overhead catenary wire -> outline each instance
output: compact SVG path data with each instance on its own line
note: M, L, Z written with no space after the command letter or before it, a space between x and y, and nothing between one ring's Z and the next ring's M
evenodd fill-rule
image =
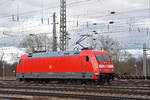
M79 1L74 3L71 3L71 5L74 4L79 3ZM85 1L87 0L82 0L84 1L80 1L81 2ZM22 14L23 14L23 13L22 12ZM20 13L20 15L21 15L21 14ZM100 17L100 16L99 15L99 17Z
M74 2L66 5L70 6L76 4L78 4L79 2L79 4L83 2L92 1L90 0L84 0L80 1ZM137 12L145 10L148 10L146 9L138 9L140 10L136 10L124 12L120 13L122 12L118 13L117 14L129 13L136 12ZM41 11L41 9L37 10L36 10L28 12L20 13L20 15L30 14L31 13L35 13ZM46 10L54 8L59 7L59 5L57 6L52 7L48 8L45 8ZM1 16L4 17L10 17L12 15L7 15L9 16ZM104 16L105 16L105 15L104 14ZM106 16L107 16L107 15L106 14ZM99 17L100 17L100 16L99 15Z
M21 16L35 13L38 13L44 9L42 8L40 8L36 10L32 10L27 12L20 13ZM87 0L81 0L83 1L80 1L72 3L68 3L67 6L69 6L82 3L85 2L87 2ZM56 8L57 8L61 5L57 5L52 7L48 7L46 8L45 6L44 10L48 10ZM0 16L0 18L4 18L11 17L11 15L7 15L3 16ZM88 0L88 1L92 1L90 0Z

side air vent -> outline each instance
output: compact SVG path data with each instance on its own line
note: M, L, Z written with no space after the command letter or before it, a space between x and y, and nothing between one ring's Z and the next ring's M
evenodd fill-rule
M69 53L64 53L64 55L69 55Z
M73 54L77 55L75 54L80 54L80 52L76 52Z
M48 52L34 53L29 53L28 56L29 59L34 58L43 58L56 57L61 57L66 56L64 57L69 56L80 56L80 52L74 51L66 51L68 52L64 51L66 52L58 51L60 52Z

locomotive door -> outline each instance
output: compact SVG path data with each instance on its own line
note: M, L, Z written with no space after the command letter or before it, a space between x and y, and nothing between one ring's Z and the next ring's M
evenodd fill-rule
M25 72L24 68L25 60L23 58L21 61L21 74L22 74L21 76L23 79L24 75L24 70Z
M86 77L87 75L88 69L87 69L89 65L89 57L87 56L83 56L82 61L82 77L84 78L88 78Z

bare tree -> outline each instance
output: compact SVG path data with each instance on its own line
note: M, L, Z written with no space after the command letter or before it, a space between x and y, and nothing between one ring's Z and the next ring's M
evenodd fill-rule
M4 57L5 54L3 50L0 52L0 61L3 61Z
M19 58L19 52L15 52L17 53L10 53L11 57L11 59L13 62L17 62Z
M3 49L0 54L0 56L1 66L0 66L2 70L2 74L4 80L5 78L5 63L4 58L5 54Z
M120 60L127 58L129 58L131 56L127 51L123 50L121 50L121 46L118 41L117 41L113 39L108 36L106 36L106 37L102 35L98 35L98 37L97 38L92 40L91 44L94 49L107 51L108 52L112 55L113 60L117 62Z
M25 48L26 48L26 52L30 52L41 51L46 50L47 51L51 51L52 47L52 41L51 37L46 36L48 35L42 34L30 34L30 35L24 38L22 42L21 42L19 46Z
M93 39L92 40L91 44L92 48L93 48L97 50L102 50L106 51L110 53L114 62L114 64L116 68L117 73L122 73L127 72L127 70L130 70L130 73L134 71L133 70L132 64L129 65L131 66L126 67L124 66L127 66L128 63L132 63L130 62L129 61L130 57L131 59L131 54L129 53L125 50L121 49L122 48L118 41L117 41L113 39L108 36L106 36L106 37L102 35L97 35L99 36ZM126 70L124 70L125 68Z

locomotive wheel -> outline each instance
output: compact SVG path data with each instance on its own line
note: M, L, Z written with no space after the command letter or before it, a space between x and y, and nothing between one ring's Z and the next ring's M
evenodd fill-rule
M21 82L23 80L20 78L18 78L15 80Z
M24 79L24 82L27 83L31 82L30 79Z

